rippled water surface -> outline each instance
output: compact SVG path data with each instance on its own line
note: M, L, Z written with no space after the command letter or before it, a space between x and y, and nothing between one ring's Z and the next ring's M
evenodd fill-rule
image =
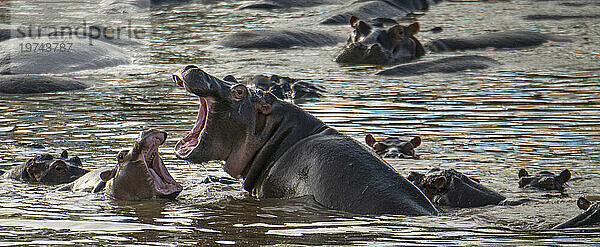
M340 66L331 59L341 45L318 48L274 50L238 50L221 47L213 43L229 33L268 27L321 29L346 35L350 27L315 25L332 6L270 11L236 10L246 2L210 0L157 8L128 17L136 28L146 30L143 46L126 47L135 58L133 65L59 75L78 79L95 85L85 91L27 96L0 96L0 167L6 169L40 153L58 154L63 148L80 156L88 169L114 165L116 152L130 147L140 130L152 127L166 130L170 136L160 151L173 176L185 186L177 201L116 202L98 195L54 191L54 187L0 180L0 245L34 244L49 245L68 244L114 245L127 244L164 245L298 244L455 245L512 245L599 244L599 226L562 231L545 230L578 214L576 199L581 195L599 195L600 173L600 22L596 19L575 19L532 21L521 18L531 14L598 14L600 7L596 1L575 1L585 6L563 4L569 1L537 1L533 0L446 2L435 5L419 19L423 31L439 26L445 30L436 34L425 32L418 34L422 42L440 37L465 36L499 30L534 30L571 37L574 41L565 43L550 42L538 47L512 50L484 50L455 53L485 55L500 61L503 65L489 69L449 74L434 74L401 78L374 76L383 66ZM196 100L170 81L171 72L189 63L197 64L208 72L220 77L231 74L241 77L258 74L276 74L307 80L327 88L326 97L299 103L301 107L348 135L362 141L367 133L405 138L421 135L420 160L388 160L400 172L425 171L433 167L454 168L479 179L486 185L509 197L531 198L535 201L519 206L494 206L472 209L445 209L448 213L440 217L364 216L325 210L304 200L257 200L242 192L241 185L199 184L208 175L226 176L218 163L199 165L185 163L175 157L172 146L192 128L197 108ZM3 23L25 24L69 25L83 21L115 24L120 22L98 13L97 0L41 1L12 0L0 2ZM564 194L518 189L517 172L521 167L531 171L572 169L573 178ZM32 149L14 145L23 142L42 143L46 149ZM442 53L423 57L425 61L456 54Z

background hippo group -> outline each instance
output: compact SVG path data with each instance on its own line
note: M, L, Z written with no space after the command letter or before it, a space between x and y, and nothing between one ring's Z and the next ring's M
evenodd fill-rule
M55 154L65 148L82 158L84 168L92 170L115 167L119 150L130 150L140 129L159 128L168 131L169 136L159 148L164 164L183 189L175 200L118 201L81 191L55 191L57 186L0 179L0 244L105 245L428 245L595 245L598 225L582 220L564 229L551 229L581 214L580 219L594 219L593 206L587 214L576 205L577 199L582 196L595 203L599 178L597 143L597 77L598 25L589 18L526 19L530 15L594 16L599 10L592 0L570 1L444 1L430 5L428 10L393 19L361 20L389 27L419 22L420 30L414 36L423 46L426 54L407 63L389 65L336 63L334 59L354 29L348 21L335 25L319 24L325 19L350 8L354 1L316 1L311 5L282 5L269 9L243 8L254 3L272 3L277 1L195 0L152 5L148 8L133 8L127 13L113 12L110 16L130 16L133 26L147 32L139 46L114 45L128 51L133 63L111 67L37 76L65 78L85 83L92 88L65 93L0 96L0 169L5 171L43 153ZM326 209L311 198L278 199L252 196L243 189L243 181L232 179L222 168L221 161L189 165L177 157L173 149L180 138L187 135L197 119L198 100L183 88L174 86L170 79L172 72L188 64L194 64L225 81L243 83L251 91L263 84L273 92L306 83L323 88L321 96L293 102L322 122L353 139L363 141L366 133L370 133L381 143L388 137L400 137L398 147L419 135L423 142L414 150L420 159L383 158L392 168L405 177L412 172L426 173L433 167L443 170L453 169L508 199L523 198L532 200L516 205L495 204L465 208L435 205L445 211L441 216L366 215ZM50 25L80 25L85 18L90 25L116 26L111 22L92 22L93 16L106 13L101 0L46 1L10 0L0 2L0 21L18 26L27 23ZM338 37L339 43L322 46L295 46L280 49L228 48L218 44L230 34L258 30L307 30ZM568 42L549 41L535 46L516 48L489 48L448 51L434 51L426 45L438 39L471 38L509 31L529 31L569 38ZM437 61L460 56L474 56L492 59L497 62L484 69L470 69L449 73L426 72L416 76L375 76L377 72L398 66ZM573 176L564 191L518 188L518 172L523 167L534 177L541 171L551 171L556 175L568 168ZM40 149L18 143L40 143ZM266 75L255 81L250 75Z

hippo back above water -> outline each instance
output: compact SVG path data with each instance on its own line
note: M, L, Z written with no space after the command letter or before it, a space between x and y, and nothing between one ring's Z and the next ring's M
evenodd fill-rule
M189 135L180 140L175 148L178 157L196 163L217 160L225 161L224 170L234 177L244 178L244 188L259 198L291 198L308 196L327 208L355 213L370 214L437 215L438 211L418 188L400 175L388 164L365 146L331 128L295 105L281 101L269 93L258 90L252 90L241 84L236 85L213 77L195 66L190 65L173 75L174 82L199 97L200 107L196 124Z

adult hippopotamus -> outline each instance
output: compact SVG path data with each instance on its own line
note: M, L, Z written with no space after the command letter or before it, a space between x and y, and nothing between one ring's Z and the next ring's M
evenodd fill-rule
M142 10L148 10L153 7L167 4L178 3L184 3L192 0L102 0L100 3L100 10L105 13L111 14L120 13L122 14L127 13L134 13L138 12Z
M255 30L239 32L231 34L222 39L218 44L226 47L248 49L280 49L294 47L312 47L331 46L339 43L343 41L343 37L323 32L312 30L308 30L296 29L292 30L272 29L267 29L265 30Z
M565 187L565 183L571 178L571 173L569 169L565 169L558 175L548 171L543 171L535 175L530 175L525 168L519 170L518 176L519 178L519 188L536 188L544 190L554 190L563 191Z
M322 87L317 85L283 76L273 75L269 77L262 75L254 76L249 79L250 84L266 92L270 92L271 93L280 99L285 100L290 99L295 100L315 98L320 98L325 91ZM237 81L231 75L223 79L237 84Z
M475 55L464 55L462 56L456 56L438 59L432 61L418 62L400 65L377 72L376 75L391 76L412 76L433 73L453 73L468 70L484 69L493 66L500 65L500 62L488 57Z
M0 178L20 180L21 181L54 185L68 183L74 181L88 172L88 170L82 168L81 160L76 156L69 158L67 150L64 150L58 158L48 154L39 155L26 161L26 163L17 166L11 169L0 176Z
M347 2L344 0L261 0L263 1L258 1L243 5L240 9L274 9L287 8L304 7L308 7L320 5L331 4L341 4Z
M421 139L419 136L415 137L409 141L403 141L397 138L389 137L384 140L379 141L374 138L371 134L367 134L365 138L365 143L370 147L374 149L376 153L382 157L387 158L401 158L418 159L418 155L416 155L414 149L421 145Z
M244 179L244 188L258 198L285 198L310 197L320 204L327 208L354 213L371 214L436 215L439 211L418 188L404 178L371 150L349 137L340 133L293 104L279 100L272 94L250 89L244 85L227 82L210 75L193 65L189 65L172 75L174 82L199 98L200 105L196 124L190 133L176 144L175 151L179 158L196 163L217 160L225 161L223 169L233 177Z
M116 167L108 169L105 168L90 172L59 190L83 191L97 193L103 193L112 198L119 200L143 200L157 198L163 198L174 199L182 190L182 186L173 179L163 162L158 152L158 147L163 144L167 136L167 132L152 129L141 132L138 139L131 150L124 150L118 153Z
M407 178L423 191L432 201L440 205L465 208L499 204L507 198L498 193L480 184L479 180L471 178L453 169L442 170L438 168L433 168L427 174L423 174L415 172L411 172Z
M419 30L419 26L418 22L405 26L399 24L387 25L383 23L370 24L361 20L355 16L350 17L350 26L354 29L347 41L346 45L339 51L334 60L339 63L354 64L388 64L403 63L425 55L425 50L419 41L414 36Z
M23 38L13 38L0 42L0 46L3 51L0 56L0 74L45 74L49 73L54 74L109 67L125 64L129 64L132 60L127 51L119 47L98 40L92 41L89 39L72 37L68 39L63 40L46 37L25 37ZM91 41L93 45L89 45Z
M85 89L89 87L87 84L72 79L35 75L0 75L0 94L29 94L44 93L68 91Z
M379 18L398 19L406 16L414 12L421 12L427 10L430 4L428 0L358 0L347 6L345 6L335 11L328 17L320 23L323 24L339 24L348 23L351 16L357 16L358 18L367 20Z
M554 227L553 229L561 229L579 227L592 225L600 222L600 202L593 203L581 196L578 200L577 204L579 208L585 211L577 216L565 222Z
M446 51L467 50L489 48L496 48L500 49L505 48L519 48L537 46L549 41L562 42L570 41L570 39L551 34L547 34L530 31L504 31L498 32L487 33L470 37L448 38L433 40L425 46L433 51Z

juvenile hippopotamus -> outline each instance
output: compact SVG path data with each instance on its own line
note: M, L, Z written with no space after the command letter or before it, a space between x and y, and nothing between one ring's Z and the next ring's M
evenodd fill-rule
M431 61L421 62L399 65L395 67L377 72L376 75L391 76L412 76L433 73L453 73L468 70L484 69L500 64L499 62L491 58L477 55L464 55L462 56L456 56L439 59Z
M525 168L519 170L518 176L519 178L519 188L527 188L531 187L546 190L554 190L563 191L565 187L565 183L571 178L571 173L568 169L564 169L559 175L555 175L554 173L546 171L542 171L536 175L530 175Z
M471 178L453 169L442 170L438 168L433 168L427 174L423 174L415 172L411 172L407 178L423 191L433 202L443 206L460 207L462 208L477 207L489 205L497 205L507 198L494 191L480 184L479 180Z
M341 24L346 23L350 20L351 16L356 16L359 18L364 20L380 18L397 19L404 17L414 12L421 12L427 10L429 7L429 1L425 0L358 0L347 6L341 7L338 11L333 11L333 15L331 15L321 22L321 24Z
M76 156L69 158L67 150L64 150L59 157L55 157L49 154L40 155L30 159L24 164L19 165L11 169L0 176L0 178L19 180L25 182L39 183L52 185L69 183L74 181L88 172L88 170L82 168L81 160Z
M312 47L331 46L339 43L343 41L342 36L333 35L328 33L311 30L306 30L296 29L292 30L270 29L265 30L255 30L239 32L231 34L222 39L218 44L226 47L248 49L280 49L294 47Z
M354 30L347 41L346 45L339 51L334 60L339 63L354 64L390 64L401 63L409 61L424 55L425 51L422 45L414 36L419 30L419 26L418 22L405 26L398 24L387 26L383 23L376 25L369 24L361 20L355 16L350 17L350 25Z
M419 189L399 174L388 164L367 147L333 129L303 110L292 104L279 100L270 93L248 88L244 85L227 82L210 75L193 65L188 65L173 75L174 82L199 98L200 105L196 124L188 135L180 140L175 147L176 154L179 158L196 163L200 163L215 160L225 161L224 170L234 178L244 178L243 187L257 198L285 198L308 197L327 208L354 213L371 214L434 215L440 213Z
M161 131L152 129L141 132L138 139L131 150L124 150L118 153L117 158L117 166L111 169L101 169L92 171L61 189L62 190L83 191L97 193L103 193L117 200L143 200L157 198L163 198L174 199L182 190L182 186L173 179L163 162L158 152L158 147L164 143L168 133Z
M46 93L67 91L78 90L82 90L88 87L88 85L84 83L71 79L37 75L0 75L0 94L29 94Z
M569 39L555 35L529 31L505 31L501 32L495 32L469 37L439 39L432 41L425 46L433 51L446 51L467 50L487 48L496 48L500 49L505 48L520 48L540 45L549 41L562 42L570 41Z
M370 147L374 149L376 153L382 157L387 158L401 158L418 159L418 155L416 155L414 149L421 145L421 139L419 136L415 137L409 141L403 141L397 138L391 137L387 138L382 141L377 141L371 134L367 134L365 138L365 143Z
M600 202L593 203L581 196L578 200L577 204L579 208L585 211L577 216L565 222L554 227L553 229L559 229L588 226L590 225L597 224L600 220Z

